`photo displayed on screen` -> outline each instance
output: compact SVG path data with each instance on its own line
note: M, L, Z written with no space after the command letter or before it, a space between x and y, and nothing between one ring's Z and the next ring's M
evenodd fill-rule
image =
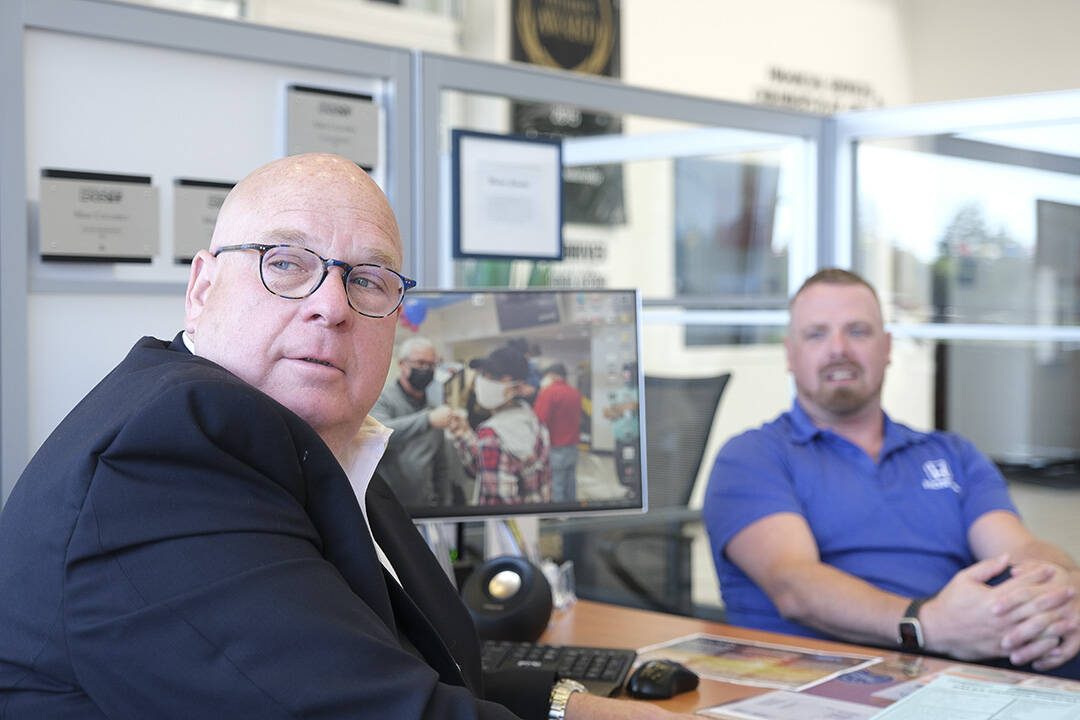
M637 291L498 290L474 291L410 292L403 303L390 374L371 415L394 430L378 470L415 519L642 509L645 484L641 426L638 307Z

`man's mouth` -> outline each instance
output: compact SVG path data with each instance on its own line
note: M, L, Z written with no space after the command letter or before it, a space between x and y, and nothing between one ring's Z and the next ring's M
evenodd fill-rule
M842 381L854 379L856 377L856 373L854 369L848 367L846 368L836 368L826 371L825 376L826 380L833 381Z
M304 361L332 368L336 367L330 363L326 361L315 358L307 357L301 359Z

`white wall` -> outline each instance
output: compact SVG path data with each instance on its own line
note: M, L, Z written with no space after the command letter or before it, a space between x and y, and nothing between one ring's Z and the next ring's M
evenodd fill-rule
M1080 88L1080 45L1077 41L1077 31L1080 26L1080 4L1074 0L910 0L902 3L908 10L907 44L910 58L911 102L924 102Z
M756 102L758 89L769 84L770 66L869 83L886 106L1080 87L1080 49L1075 36L1080 23L1080 4L1073 0L753 0L679 0L674 3L655 0L622 0L623 79L633 84L743 102ZM379 43L501 61L510 58L510 4L507 0L460 0L460 21L441 15L357 0L246 0L246 12L252 21ZM240 12L240 0L127 0L133 2L226 16Z
M870 83L889 105L909 103L908 54L904 20L898 0L716 0L681 0L676 4L649 0L623 0L623 79L632 84L743 102L755 102L757 90L769 84L769 68L773 66Z

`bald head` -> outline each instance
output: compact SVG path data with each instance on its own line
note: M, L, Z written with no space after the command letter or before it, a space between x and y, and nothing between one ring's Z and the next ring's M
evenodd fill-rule
M278 213L304 208L317 212L342 211L351 213L359 224L377 227L391 236L397 245L397 255L383 259L392 269L399 270L401 265L400 235L395 217L382 191L370 176L353 162L336 155L321 153L313 153L286 157L271 162L253 171L236 185L228 195L219 213L210 245L211 252L225 245L256 241L251 234L253 224L263 224Z
M397 311L382 319L363 316L350 307L340 266L328 266L323 282L306 297L288 298L273 294L262 285L259 248L236 248L217 254L223 246L291 244L349 265L372 264L402 271L401 241L395 217L378 185L356 164L336 155L310 154L282 158L255 170L235 186L221 208L209 250L200 251L193 262L187 297L185 330L193 340L195 353L219 364L306 419L336 453L352 439L382 388L390 365Z

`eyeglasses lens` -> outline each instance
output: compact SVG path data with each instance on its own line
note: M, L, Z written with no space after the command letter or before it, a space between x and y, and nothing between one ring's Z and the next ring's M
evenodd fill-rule
M305 297L313 292L324 276L324 263L317 254L305 248L281 246L269 250L263 255L261 271L264 283L271 292L286 298L296 299ZM360 313L373 316L384 316L394 312L405 291L399 276L387 269L372 265L360 265L352 268L345 282L350 305Z
M262 261L262 275L264 283L270 291L283 297L296 299L304 297L311 292L322 277L322 262L317 255L303 248L287 247L275 247L264 253Z
M350 272L346 282L350 304L361 313L380 316L386 315L394 311L401 300L404 290L401 279L394 273L384 268L364 265L355 267Z

